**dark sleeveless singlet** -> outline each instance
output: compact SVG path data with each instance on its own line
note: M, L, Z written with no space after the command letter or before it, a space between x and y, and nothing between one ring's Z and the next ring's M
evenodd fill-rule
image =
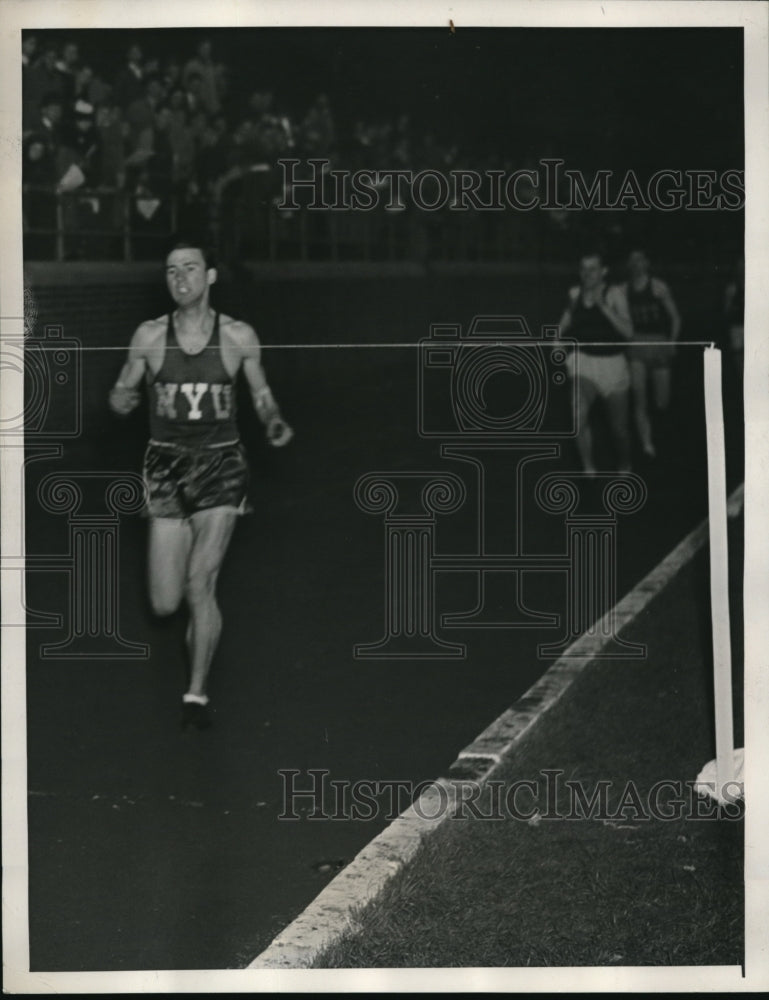
M596 346L580 346L580 350L586 354L601 356L608 356L621 354L624 350L624 345L616 343L622 339L619 333L596 305L588 307L583 304L581 290L579 296L571 308L572 323L568 330L568 336L572 337L580 344L596 344Z
M203 350L193 355L187 354L181 349L175 334L172 314L169 314L164 358L158 374L148 379L150 399L150 432L152 441L194 448L231 443L239 440L235 412L235 386L222 361L219 328L220 316L217 312L211 337Z
M670 317L659 298L653 294L652 282L650 278L645 287L639 291L635 290L631 281L627 285L627 298L635 335L648 335L669 336L671 323Z

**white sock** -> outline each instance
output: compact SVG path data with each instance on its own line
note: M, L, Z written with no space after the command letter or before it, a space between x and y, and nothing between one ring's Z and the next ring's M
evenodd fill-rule
M183 703L195 703L204 706L208 704L208 696L204 695L198 695L191 693L187 693L183 695Z

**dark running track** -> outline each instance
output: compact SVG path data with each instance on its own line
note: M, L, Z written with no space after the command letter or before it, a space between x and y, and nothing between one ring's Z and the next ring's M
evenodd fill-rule
M280 822L282 786L279 768L328 768L333 779L427 780L445 772L461 748L522 693L550 662L536 659L536 644L556 634L515 630L443 632L444 638L468 643L466 661L355 661L352 646L382 637L383 529L381 520L356 509L352 487L363 472L402 469L451 470L470 481L467 466L439 458L437 447L416 434L416 351L406 348L266 352L267 374L297 434L292 446L281 452L268 450L252 417L243 418L244 434L252 462L255 515L241 520L218 589L226 625L210 683L217 726L206 734L182 734L177 723L183 682L183 617L153 620L145 599L145 522L125 516L120 525L120 625L124 638L151 644L149 660L45 660L39 645L64 638L63 631L29 629L27 648L31 968L37 971L224 968L244 966L328 884L335 864L347 862L386 824L384 819L368 822ZM532 327L556 319L566 281L551 279L543 285L523 280L417 278L232 285L219 302L255 322L264 342L417 342L432 321L467 322L474 313L525 313ZM142 416L121 423L109 417L104 399L122 355L89 347L125 345L136 321L161 311L164 300L146 290L120 305L113 323L97 322L87 312L64 332L83 341L85 431L57 460L31 463L27 477L27 544L29 553L60 553L67 548L66 518L43 512L36 499L37 484L49 472L139 471L145 431ZM642 470L651 493L646 508L620 524L619 595L624 593L706 514L701 350L680 351L675 409L657 468ZM716 331L706 281L672 282L689 321L685 335L700 341ZM37 610L65 610L67 603L65 574L43 573L28 576L28 604ZM728 376L730 487L741 480L741 418L732 378ZM441 584L440 610L469 608L474 593L466 578ZM556 551L561 543L528 505L530 551ZM448 547L473 525L474 511L454 515L439 543ZM553 605L547 586L533 581L530 604ZM56 322L56 295L48 294L41 321ZM554 467L574 467L569 449ZM707 625L707 585L703 580L703 628ZM621 682L607 697L622 698Z

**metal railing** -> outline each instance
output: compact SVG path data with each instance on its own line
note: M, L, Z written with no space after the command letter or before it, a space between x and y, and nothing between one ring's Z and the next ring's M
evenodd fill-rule
M23 191L25 256L28 260L104 260L131 261L156 256L190 216L195 216L193 231L205 228L222 261L250 260L279 261L352 261L509 260L526 252L529 256L540 237L536 220L507 212L495 217L447 211L427 214L414 210L376 212L280 210L274 202L246 196L202 199L191 205L176 195L153 199L113 188L82 188L72 192L55 192L41 187L25 186Z
M56 192L44 187L25 185L22 192L25 250L25 258L32 260L117 260L128 261L156 255L158 246L165 243L178 226L178 199L174 196L155 199L108 187L84 188L69 192Z
M573 261L590 241L589 218L573 212L567 228L558 230L544 212L459 212L448 209L429 213L412 208L400 211L281 210L269 191L228 185L214 197L184 198L176 194L154 197L140 195L115 188L83 188L70 192L55 192L48 188L25 185L23 191L25 258L30 261L124 261L158 259L174 233L206 231L222 262L253 261L284 262L324 261L413 262L448 262ZM695 232L690 225L680 232L683 257L689 257L694 241L700 257L716 260L719 256L719 227L712 225Z

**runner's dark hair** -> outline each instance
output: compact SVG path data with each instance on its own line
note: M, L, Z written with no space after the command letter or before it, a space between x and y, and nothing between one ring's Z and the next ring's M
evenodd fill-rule
M206 268L209 269L217 267L216 263L215 250L204 240L198 240L193 237L180 237L174 239L168 249L166 255L166 260L171 251L183 249L198 249L202 254Z

